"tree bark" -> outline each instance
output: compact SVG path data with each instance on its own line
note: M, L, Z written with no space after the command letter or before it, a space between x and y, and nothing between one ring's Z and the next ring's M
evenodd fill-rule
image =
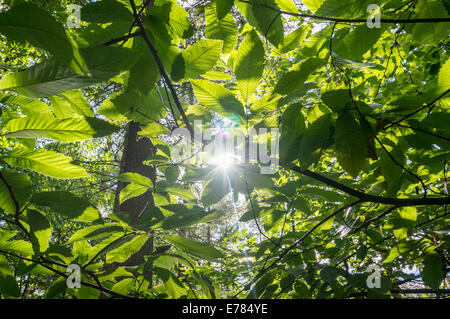
M136 173L149 178L155 183L156 173L155 168L143 164L143 160L156 153L156 149L150 139L138 135L137 132L141 129L138 123L132 121L128 123L124 140L124 148L122 156L120 174L127 172ZM127 183L119 182L116 191L114 208L114 212L127 212L131 226L136 227L143 212L154 206L154 201L151 189L139 196L129 199L120 205L120 193ZM153 250L153 232L151 232L148 240L138 252L133 255L125 262L121 265L130 266L135 266L144 263L144 256L152 254ZM150 267L146 277L150 282L150 286L152 286L152 267Z

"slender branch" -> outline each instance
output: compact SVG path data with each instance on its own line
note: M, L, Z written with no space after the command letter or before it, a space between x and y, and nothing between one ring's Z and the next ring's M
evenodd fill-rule
M168 87L171 94L178 109L187 128L192 136L194 136L194 132L192 127L183 109L175 89L169 78L169 77L165 70L162 62L155 47L153 45L146 31L138 13L136 7L134 0L130 0L131 5L133 9L133 12L141 32L142 32L142 36L144 40L152 54L159 69L160 73Z
M444 140L448 142L450 142L450 138L436 134L420 128L408 126L409 125L405 125L398 123L395 125L398 126L405 128L411 129L411 130L420 132L437 138Z
M392 207L380 214L372 218L371 218L366 221L361 225L355 229L354 229L352 233L355 233L362 229L366 227L373 222L374 222L382 218L393 211L398 208L398 206L394 206Z
M431 106L435 103L441 99L450 92L450 89L447 89L446 91L441 94L436 98L432 101L421 107L415 111L406 115L400 119L390 124L383 128L383 130L386 130L391 127L405 120L410 117Z
M286 256L290 251L300 244L313 232L319 227L327 221L346 209L363 202L360 200L354 202L340 208L322 220L309 230L306 232L297 240L290 246L285 249L278 257L275 261L268 266L264 268L251 280L250 284L253 283L263 276L266 272L272 268ZM239 294L242 290L235 295L235 296Z
M132 33L130 33L126 35L113 39L110 40L102 44L102 46L110 46L119 42L128 40L129 39L138 36L142 35L142 31L140 29L139 31Z
M434 221L443 217L448 216L448 212L444 214L440 215L429 220L415 225L413 228L417 228L430 223ZM387 236L385 237L373 244L369 244L370 247L376 249L376 246L381 243L386 241L394 237L393 233L392 235ZM339 266L342 263L346 261L357 254L359 252L357 251L354 252L347 256L343 259L335 264L335 267Z
M31 259L5 251L0 250L1 253L10 255L26 261L32 262L40 265L46 268L56 274L67 279L68 275L60 271L49 266L44 262ZM84 281L80 281L81 284L85 286L93 288L97 290L102 291L111 295L122 298L130 299L134 299L132 297L120 294L113 291L102 286L97 286L93 284Z
M399 47L398 43L398 39L400 35L405 28L405 25L401 25L395 33L394 41L390 49L390 51L389 55L387 59L387 63L383 73L383 75L380 81L379 82L374 98L377 97L380 90L382 84L386 76L392 55L395 47ZM411 17L414 13L416 2L415 0L412 0L407 7L404 12L405 12L411 8L412 8L408 15L407 20L410 20ZM404 62L402 58L402 65L403 63ZM410 74L410 76L412 82L412 78Z
M244 174L244 180L246 187L246 192L250 202L250 206L252 211L253 218L257 227L259 233L265 238L271 242L276 246L274 247L279 247L279 243L278 243L270 237L267 236L262 230L260 226L256 216L255 211L248 184L247 179L246 173L245 169L243 170Z
M85 268L94 262L98 256L102 253L107 249L119 241L126 237L130 235L135 234L135 232L131 232L133 233L124 234L124 235L120 237L108 244L99 251L90 261L85 264L82 268Z
M408 206L431 205L441 205L450 204L450 198L448 197L417 198L394 198L378 196L367 194L357 190L351 188L345 185L328 178L324 176L309 170L303 170L296 166L289 168L296 172L312 178L321 182L325 183L327 185L342 191L345 193L355 197L359 199L363 202L368 202L401 206L401 207Z
M0 171L0 178L8 190L8 191L10 194L12 200L13 200L15 207L15 213L18 214L20 210L20 207L18 202L15 196L11 186L9 184L6 179Z
M0 171L0 178L2 182L3 182L7 189L10 194L11 198L13 201L15 206L14 223L16 225L23 231L28 238L30 238L30 235L28 231L21 223L19 219L21 212L19 203L14 193L12 188L7 181L3 174ZM25 209L26 205L25 207L22 209Z
M399 166L403 170L418 180L421 184L424 190L424 197L428 196L427 195L427 188L425 184L421 178L396 160L394 156L390 153L381 141L371 127L370 124L360 110L353 96L351 79L343 69L339 66L335 65L332 57L332 62L334 67L337 67L338 71L343 74L346 80L348 88L349 95L351 99L353 105L355 109L359 115L361 119L374 137L374 138L395 165ZM332 33L330 41L330 54L333 58L332 38L333 40L334 29L336 25L336 22L333 27Z
M237 0L240 2L246 3L251 5L260 6L264 7L279 13L282 14L318 20L329 21L341 23L367 23L367 19L351 19L328 17L320 16L298 13L289 12L275 8L265 4L261 3L254 3L251 1L241 0ZM379 23L406 23L410 24L419 23L431 23L450 22L450 18L432 18L410 19L397 19L381 18Z

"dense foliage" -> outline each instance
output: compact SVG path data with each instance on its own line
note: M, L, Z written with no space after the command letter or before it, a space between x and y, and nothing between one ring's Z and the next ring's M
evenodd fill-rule
M196 2L168 0L121 0L73 1L80 8L79 25L74 24L71 1L5 1L0 5L0 111L0 295L4 298L285 298L447 297L449 293L450 200L447 183L450 157L450 61L449 56L450 4L448 0L376 0L382 14L379 28L367 25L369 0L208 0ZM228 163L197 160L209 144L171 134L179 127L190 131L214 127L216 136L225 139L227 127L242 133L246 138L237 148L248 152L252 129L280 130L279 144L272 144L273 133L257 136L258 150L268 145L280 164L270 174L260 173L267 161L236 161ZM171 155L181 143L196 146L196 151L180 161ZM68 286L74 264L81 270L81 287ZM380 273L380 286L367 285L374 268Z

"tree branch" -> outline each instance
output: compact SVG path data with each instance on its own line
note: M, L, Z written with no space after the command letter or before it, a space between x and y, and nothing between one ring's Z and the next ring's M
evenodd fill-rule
M38 264L46 268L56 274L67 279L68 275L60 271L49 266L43 262L31 259L5 251L0 251L1 253L10 255L18 258L24 260ZM84 281L80 281L81 284L85 286L93 288L97 290L102 291L111 295L122 298L131 299L135 299L132 297L128 296L117 293L109 289L105 288L102 286L97 286L93 284Z
M352 231L352 233L355 233L362 229L366 227L373 222L378 220L382 218L393 211L398 208L398 206L395 206L391 207L382 213L374 217L369 219L366 221L361 225Z
M282 14L318 20L328 21L340 23L367 23L367 19L353 19L337 18L320 16L298 13L289 12L275 8L265 4L259 3L252 3L252 1L242 0L237 0L240 2L246 3L251 5L260 6L264 7L279 13ZM410 24L419 23L433 23L450 22L450 18L433 18L411 19L395 19L381 18L380 21L382 23L406 23Z
M413 112L390 124L383 128L383 130L386 130L391 127L398 124L399 123L414 115L423 110L431 106L450 92L450 89L447 89L446 91L441 94L436 98L432 101Z
M160 73L168 87L171 94L178 109L187 128L192 136L194 136L194 132L192 127L183 109L178 97L175 89L169 78L159 57L158 53L156 49L153 45L148 35L145 30L144 26L136 9L136 6L134 0L130 0L131 6L132 6L134 15L139 27L142 34L141 34L144 40L152 54L159 69Z
M308 170L303 170L296 166L289 168L296 172L312 178L332 187L342 191L345 193L355 197L359 199L363 202L379 203L382 204L395 205L401 207L408 206L431 205L443 205L450 204L450 197L406 198L396 198L384 197L367 194L349 187L319 174Z
M102 44L102 46L109 46L117 43L123 41L125 41L131 38L142 35L142 31L140 29L139 31L132 33L130 33L126 35L113 39L110 40Z
M8 190L13 201L15 206L15 212L14 217L15 225L17 225L26 235L26 236L30 238L30 235L27 229L20 223L19 217L20 213L21 215L20 206L16 198L11 186L8 183L6 179L0 171L0 178L5 185Z
M284 256L301 243L313 232L327 221L346 209L363 202L359 200L352 203L342 207L337 210L322 220L309 230L306 232L297 240L290 246L285 249L278 257L275 261L268 266L264 268L253 278L249 284L256 282L260 278L269 270L272 268L280 261L284 258ZM235 298L239 294L242 290L235 295Z

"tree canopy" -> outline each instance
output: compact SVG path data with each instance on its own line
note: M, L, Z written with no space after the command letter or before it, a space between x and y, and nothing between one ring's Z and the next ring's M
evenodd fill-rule
M450 155L450 61L449 56L450 4L448 0L382 0L374 7L371 0L211 0L199 1L153 0L43 1L5 0L0 7L0 297L4 298L146 298L161 299L192 298L388 298L449 296L450 244L448 179ZM237 154L218 152L212 147L231 141Z

